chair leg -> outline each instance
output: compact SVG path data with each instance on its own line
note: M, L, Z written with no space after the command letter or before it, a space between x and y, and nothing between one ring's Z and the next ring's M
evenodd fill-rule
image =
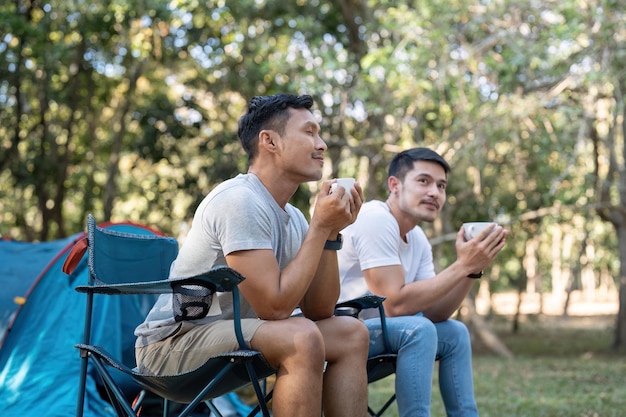
M262 413L264 417L270 417L270 415L265 398L265 394L261 389L260 384L255 372L254 367L252 363L246 363L246 367L251 381L255 391Z
M368 405L368 412L371 417L378 417L382 416L384 412L388 409L395 400L397 395L393 394L387 401L379 411L377 412L373 411Z
M106 367L99 358L95 356L92 356L92 361L104 383L105 387L116 410L121 413L122 409L127 416L137 416L135 411L122 392L112 377L107 370Z
M81 350L80 351L81 362L79 388L76 412L76 417L82 417L84 412L84 405L86 389L89 354ZM88 293L86 301L85 320L83 330L83 344L89 344L91 335L91 328L93 304L93 293ZM89 274L89 284L92 284L92 278Z
M80 378L77 402L76 413L76 417L82 417L84 410L84 401L86 389L87 372L88 364L88 356L81 351L81 357Z
M164 398L163 401L163 417L168 417L169 415L169 400L168 400Z
M195 400L188 404L184 409L179 415L178 417L185 417L189 415L202 400L203 397L217 384L222 380L223 376L227 374L235 364L229 363L220 370L211 383L206 386L198 395Z
M273 390L264 397L264 402L259 402L254 408L246 417L252 417L256 416L261 409L262 408L261 404L267 404L272 398L273 394ZM269 412L269 410L267 410L267 414L263 414L264 417L268 417L272 415Z
M214 415L213 414L217 417L223 417L219 410L217 408L213 403L211 400L206 400L205 403L211 412L211 415Z
M137 413L141 408L146 395L146 391L145 390L141 390L137 396L136 396L131 405L134 411Z

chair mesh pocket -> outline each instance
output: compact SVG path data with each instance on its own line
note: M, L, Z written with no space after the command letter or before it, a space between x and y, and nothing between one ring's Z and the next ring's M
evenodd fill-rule
M176 322L200 319L206 317L211 307L213 295L215 292L215 287L202 281L197 282L181 284L180 283L172 284L173 294L173 305L174 315Z

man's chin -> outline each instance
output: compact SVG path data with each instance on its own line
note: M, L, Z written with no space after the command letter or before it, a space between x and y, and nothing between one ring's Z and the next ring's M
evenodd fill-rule
M309 174L311 175L306 176L306 179L301 182L306 182L319 181L322 177L322 171L320 170L321 171L314 173Z
M434 222L437 218L438 216L438 212L432 213L434 212L426 212L420 214L420 221L422 222L426 222L430 223Z

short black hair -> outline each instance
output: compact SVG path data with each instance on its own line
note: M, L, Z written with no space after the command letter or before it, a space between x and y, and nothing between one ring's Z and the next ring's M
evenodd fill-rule
M415 161L427 161L437 163L443 168L446 174L450 173L451 168L444 158L436 152L430 149L422 147L417 147L400 152L393 158L389 166L388 175L389 177L393 176L403 181L407 173L408 172L413 169Z
M252 162L258 151L258 136L261 130L268 129L274 130L280 134L284 134L284 127L290 116L289 111L290 108L298 109L302 108L310 110L313 105L313 98L309 95L303 95L299 96L286 93L280 93L275 95L263 96L255 96L249 101L247 111L239 120L238 131L238 135L242 145L248 157L248 163Z

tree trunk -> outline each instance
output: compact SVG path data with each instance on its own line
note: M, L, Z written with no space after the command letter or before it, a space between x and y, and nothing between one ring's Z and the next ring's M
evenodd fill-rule
M615 350L626 351L626 225L625 225L618 229L617 228L618 244L618 248L620 255L619 281L619 306L616 323L613 347Z
M476 311L474 302L467 296L462 304L462 306L467 313L467 320L474 331L475 335L488 350L499 356L507 358L513 358L513 353L508 348L493 331L489 325L484 320Z
M565 296L565 300L563 306L562 317L566 318L569 314L568 310L569 308L572 293L576 288L578 282L576 282L580 279L582 268L581 261L587 251L587 245L588 231L586 231L584 236L581 240L581 246L578 255L571 260L570 264L574 264L569 275L569 280Z
M600 164L600 158L596 157L596 166L597 188L600 201L610 203L607 207L599 209L598 214L604 220L612 224L616 231L620 264L618 276L619 296L619 308L616 323L613 346L615 350L626 350L626 207L626 170L622 162L626 156L626 108L623 93L626 89L626 76L619 79L617 84L619 88L614 89L614 99L617 104L609 117L611 127L605 137L604 146L608 151L608 167L605 178L611 180L605 181L598 175ZM591 130L595 153L599 154L598 150L601 136L595 124ZM612 204L615 199L612 195L617 191L617 204Z

